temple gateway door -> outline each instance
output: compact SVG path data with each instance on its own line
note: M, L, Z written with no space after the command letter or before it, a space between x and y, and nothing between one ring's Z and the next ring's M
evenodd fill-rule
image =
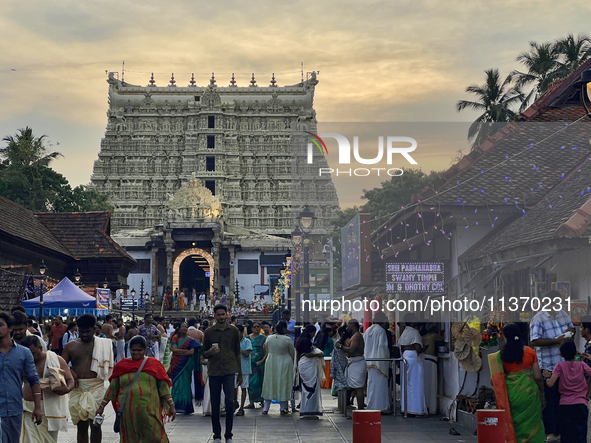
M176 288L182 289L187 288L190 294L191 288L195 288L198 294L202 292L209 294L213 292L214 272L214 261L212 256L205 250L198 248L191 248L180 253L175 260L173 266L173 290Z

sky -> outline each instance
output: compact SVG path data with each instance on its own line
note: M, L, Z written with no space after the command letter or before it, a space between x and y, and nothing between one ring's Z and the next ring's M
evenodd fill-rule
M528 41L551 41L570 33L586 32L591 16L591 4L575 0L559 4L551 1L517 2L506 0L486 2L418 0L370 1L233 1L201 2L178 0L161 1L97 0L86 2L63 0L2 0L0 8L0 136L15 134L17 129L29 125L37 135L46 134L56 150L65 155L52 165L74 185L88 184L106 127L107 95L106 71L120 71L125 60L125 79L128 83L146 85L153 71L157 85L167 84L173 71L178 85L186 84L194 72L198 86L206 86L213 71L220 86L225 86L234 72L239 86L248 84L253 71L260 85L266 84L274 72L280 87L300 82L300 63L304 62L304 71L319 71L314 104L319 122L451 122L456 132L446 143L437 144L432 135L429 147L417 147L418 166L425 171L447 169L459 149L469 149L460 131L477 116L471 112L456 113L456 100L472 98L464 91L469 84L483 84L485 69L499 68L503 76L520 67L514 58L528 48ZM362 203L360 189L380 185L375 177L359 186L335 180L342 207Z

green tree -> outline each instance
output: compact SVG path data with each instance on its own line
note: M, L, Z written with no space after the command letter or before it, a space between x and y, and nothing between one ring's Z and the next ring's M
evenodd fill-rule
M570 34L563 38L557 40L555 44L556 49L560 54L561 58L559 72L559 78L565 78L574 72L577 68L591 57L591 39L585 34L582 33L577 36Z
M410 204L412 197L423 189L440 174L436 171L426 174L420 170L406 169L401 177L392 177L387 181L382 182L380 187L376 187L368 190L363 189L362 199L367 201L364 205L338 210L337 215L332 221L333 231L331 235L333 239L333 244L336 248L335 255L335 261L338 270L341 256L340 242L341 238L341 228L345 227L358 213L369 213L372 220L372 229L376 228L380 223L384 223L390 215L400 211L402 206ZM321 243L326 243L326 237ZM336 281L340 282L340 278Z
M4 157L0 178L3 195L32 210L43 210L47 201L51 196L52 191L46 186L48 177L52 182L47 170L54 159L62 155L58 152L49 152L45 145L46 135L35 137L30 127L20 128L15 136L7 136L2 139L7 145L0 150L0 156Z
M16 136L7 136L2 139L7 145L0 149L2 160L0 167L0 195L5 197L35 212L49 211L54 212L74 212L111 209L107 197L100 194L93 189L88 189L84 186L78 186L73 190L65 177L52 169L50 165L53 160L62 155L58 152L52 152L47 148L46 135L36 137L29 126L18 130Z
M515 78L516 86L520 87L533 86L525 101L529 102L533 94L538 97L547 90L549 85L562 77L561 68L561 53L558 46L552 43L540 43L529 41L530 50L522 53L517 56L516 60L522 64L527 68L527 72L522 72L518 70L513 71L511 75Z
M470 109L481 113L471 125L468 132L468 140L474 140L472 147L478 146L492 134L494 123L513 121L518 114L513 109L523 102L524 97L519 87L511 85L513 79L511 75L502 80L498 69L490 69L485 71L486 78L484 85L471 85L466 88L466 92L476 96L476 101L462 100L458 101L456 107L458 112Z

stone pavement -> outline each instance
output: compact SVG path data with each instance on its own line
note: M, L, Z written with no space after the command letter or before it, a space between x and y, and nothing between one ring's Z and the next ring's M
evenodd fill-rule
M234 443L304 443L311 442L334 443L352 442L352 421L342 417L338 412L331 412L336 409L336 400L331 397L328 390L323 390L323 403L326 414L319 420L300 419L298 414L279 416L279 405L272 404L270 414L266 416L261 414L262 409L246 410L243 417L234 417ZM475 442L478 440L456 423L451 424L436 417L424 419L382 416L382 442L413 442L421 443L434 441L445 442ZM178 416L175 421L165 426L171 443L203 443L212 442L211 418L196 413L189 416ZM103 442L108 443L119 442L119 436L113 432L114 413L110 405L107 409L103 430ZM61 432L57 443L76 443L76 428L70 424L68 433ZM448 432L452 426L462 434L459 436L452 436ZM226 418L221 417L222 429Z

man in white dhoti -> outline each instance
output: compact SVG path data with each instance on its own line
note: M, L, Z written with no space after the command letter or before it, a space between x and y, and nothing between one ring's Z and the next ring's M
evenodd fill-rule
M403 356L405 363L401 374L402 394L402 411L419 416L427 415L427 410L425 398L423 367L423 353L426 348L422 344L422 338L416 328L417 325L414 314L408 312L405 316L405 328L397 343L402 346ZM406 397L406 409L405 406L405 379L407 388Z
M77 319L79 331L79 338L67 344L62 355L65 361L72 364L71 371L74 378L78 383L78 387L70 392L69 406L72 421L77 427L77 436L78 442L88 442L88 430L90 426L90 443L100 443L102 439L102 431L100 425L95 425L93 421L97 410L104 396L105 388L105 381L108 381L114 367L113 349L111 340L94 336L96 317L90 314L84 314Z
M190 310L193 311L194 311L197 304L197 296L195 288L193 288L192 291L190 302Z
M75 383L68 366L64 359L51 351L44 351L39 337L33 335L27 337L22 341L22 345L31 351L40 380L42 388L42 400L41 404L42 418L42 424L36 425L32 419L32 412L34 408L34 402L33 393L27 380L24 381L23 390L23 418L21 432L21 443L57 443L59 430L67 430L68 399L66 394L74 389ZM63 371L63 376L59 371Z
M429 414L437 414L437 397L438 375L437 366L438 364L437 349L439 342L444 342L444 338L439 334L437 323L429 323L426 325L427 333L422 338L423 346L427 347L424 354L425 359L423 365L424 380L426 404Z
M357 406L360 410L365 408L364 399L364 389L366 378L366 373L367 369L364 354L364 340L362 335L359 331L359 324L357 320L351 319L348 323L347 330L351 336L349 344L339 342L335 347L342 350L344 354L348 357L348 364L345 372L348 387L353 390L353 395L357 400Z
M367 389L367 407L369 410L390 411L388 388L390 361L367 361L367 370L368 374ZM364 354L366 359L375 358L379 358L386 359L390 357L389 345L386 330L389 325L387 318L382 312L377 312L373 320L373 324L364 332L365 350Z
M203 312L206 310L206 297L205 293L201 293L199 296L199 303L200 311Z

